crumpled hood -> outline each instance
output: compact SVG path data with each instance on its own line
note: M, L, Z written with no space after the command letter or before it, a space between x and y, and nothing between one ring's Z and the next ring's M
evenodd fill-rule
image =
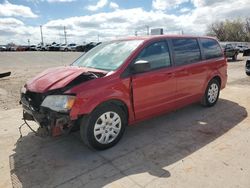
M90 69L71 66L66 66L68 67L63 67L51 68L46 70L39 74L35 77L27 82L26 84L26 88L30 91L39 93L43 93L48 91L57 89L62 88L68 85L69 83L82 74L87 72L91 70Z

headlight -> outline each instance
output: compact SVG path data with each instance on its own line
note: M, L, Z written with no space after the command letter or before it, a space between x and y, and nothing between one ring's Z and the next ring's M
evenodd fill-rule
M75 96L65 95L48 95L44 100L41 105L42 107L46 107L52 110L59 112L68 112L72 107L75 101Z

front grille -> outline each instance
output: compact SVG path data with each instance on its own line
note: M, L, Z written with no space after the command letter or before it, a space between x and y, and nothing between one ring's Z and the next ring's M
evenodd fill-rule
M24 95L24 96L29 103L29 105L31 105L35 110L39 110L40 106L43 101L45 97L44 94L38 93L27 91Z

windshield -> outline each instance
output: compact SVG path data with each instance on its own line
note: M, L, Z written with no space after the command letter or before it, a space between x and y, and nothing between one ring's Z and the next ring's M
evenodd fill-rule
M142 40L133 40L129 41L115 41L103 43L94 48L87 53L82 56L71 65L76 66L85 67L99 69L108 71L112 71L117 69L126 59L131 53L134 50L142 43Z

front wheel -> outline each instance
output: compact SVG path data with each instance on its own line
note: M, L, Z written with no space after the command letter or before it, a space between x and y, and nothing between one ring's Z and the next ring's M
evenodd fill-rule
M215 79L214 79L209 82L204 95L202 101L202 105L209 107L214 106L216 103L218 99L220 91L220 86L219 82Z
M124 132L127 121L126 113L118 106L111 104L107 104L109 105L101 106L99 107L92 112L88 117L84 117L80 126L80 131L81 137L85 144L89 147L96 148L94 149L102 150L107 149L115 145L121 138Z

